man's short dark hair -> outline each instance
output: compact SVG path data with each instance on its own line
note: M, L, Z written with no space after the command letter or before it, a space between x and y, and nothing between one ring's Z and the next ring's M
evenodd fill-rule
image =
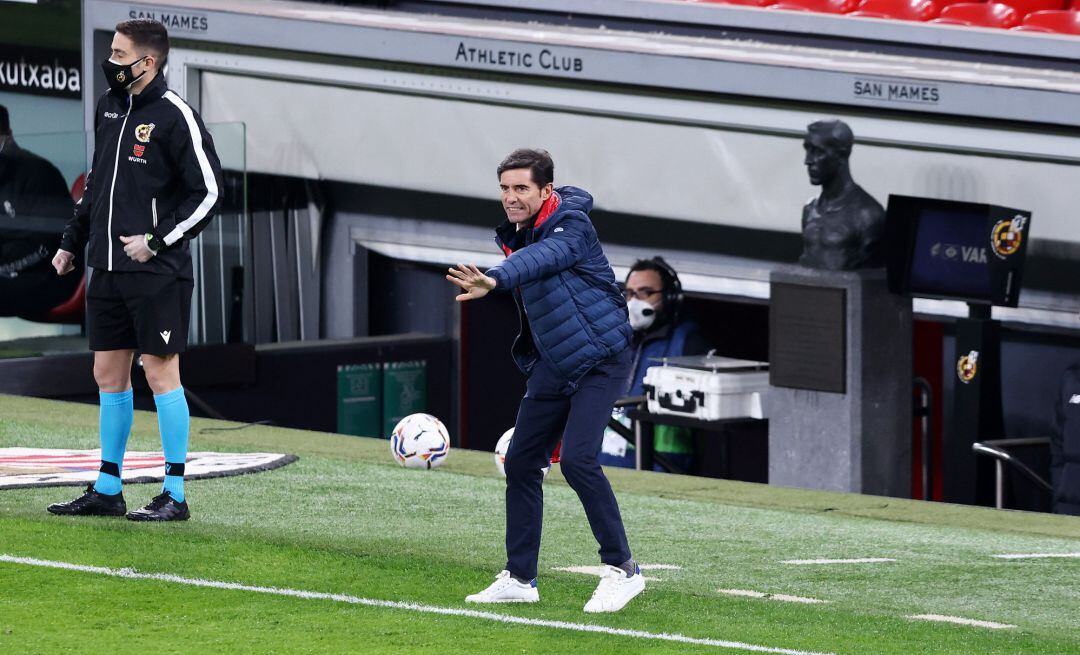
M672 288L674 280L672 279L671 270L661 265L654 259L640 259L635 262L628 271L627 278L634 272L647 271L654 271L659 275L663 288L657 290L662 291L666 291Z
M120 22L115 26L115 31L131 39L136 48L153 53L157 62L158 71L162 70L167 61L170 47L167 29L162 23L148 18L139 18Z
M508 155L499 165L497 169L497 176L501 178L502 173L508 170L522 169L526 168L530 170L532 182L542 188L554 181L554 164L550 155L546 150L538 149L517 149Z
M11 133L10 120L8 111L5 105L0 105L0 136L9 136Z

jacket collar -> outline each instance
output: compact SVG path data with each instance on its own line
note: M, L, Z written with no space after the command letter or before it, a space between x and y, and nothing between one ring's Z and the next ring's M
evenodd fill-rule
M653 325L642 333L634 333L639 340L639 345L644 345L652 341L670 337L673 327L670 321L665 319L660 325Z
M0 157L15 157L21 154L22 150L18 145L13 136L0 136Z
M163 96L167 92L168 87L163 73L159 71L153 80L137 95L131 96L132 108L138 108ZM109 91L113 93L126 105L128 101L127 95L129 95L127 91Z
M532 226L533 229L538 228L555 213L562 201L561 197L558 192L553 190L551 195L542 205Z

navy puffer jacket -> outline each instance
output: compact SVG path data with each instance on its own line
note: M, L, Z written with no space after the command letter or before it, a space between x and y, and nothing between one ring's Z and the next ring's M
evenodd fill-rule
M519 230L507 220L496 231L496 240L508 258L486 273L497 280L497 290L513 291L522 316L520 333L514 343L513 356L518 367L528 375L540 357L565 378L571 391L576 388L576 382L598 363L628 348L632 335L626 304L588 214L592 207L592 196L582 189L568 186L558 188L544 204L531 227Z

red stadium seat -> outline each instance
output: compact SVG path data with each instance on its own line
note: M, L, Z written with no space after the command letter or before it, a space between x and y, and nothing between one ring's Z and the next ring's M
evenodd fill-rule
M769 9L796 11L810 11L824 13L841 14L845 14L857 9L861 0L781 0L773 5Z
M1003 0L937 0L940 8L943 11L946 7L958 4L985 3L999 1L1005 1Z
M1067 8L1068 4L1068 0L995 0L1014 8L1022 18L1027 15L1034 12L1050 10L1062 10Z
M80 201L84 195L86 183L86 174L80 174L73 184L70 193L73 201L76 202Z
M996 3L961 3L948 6L941 11L940 17L930 22L934 23L1005 29L1011 28L1019 24L1022 18L1021 14L1008 4L994 2Z
M764 7L774 4L777 0L690 0L688 1L702 4L729 5Z
M1080 5L1071 10L1049 11L1038 11L1027 15L1020 26L1014 27L1013 31L1025 31L1076 35L1080 35Z
M45 314L32 318L34 322L57 324L80 324L83 319L85 310L87 277L84 270L81 280L72 296L63 303L48 310Z
M864 0L856 11L846 14L850 16L916 21L926 21L934 18L940 13L940 5L934 0Z

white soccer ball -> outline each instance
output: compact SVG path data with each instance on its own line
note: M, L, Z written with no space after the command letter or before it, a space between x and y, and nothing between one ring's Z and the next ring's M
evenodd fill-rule
M428 414L418 413L404 417L395 427L390 437L391 452L398 463L403 467L429 469L437 467L444 462L450 449L450 439L444 424L437 418Z
M506 454L509 448L514 432L514 428L512 427L504 432L497 443L494 452L494 457L497 469L502 477L506 477L505 468L505 464ZM542 469L545 478L551 468L550 464Z

